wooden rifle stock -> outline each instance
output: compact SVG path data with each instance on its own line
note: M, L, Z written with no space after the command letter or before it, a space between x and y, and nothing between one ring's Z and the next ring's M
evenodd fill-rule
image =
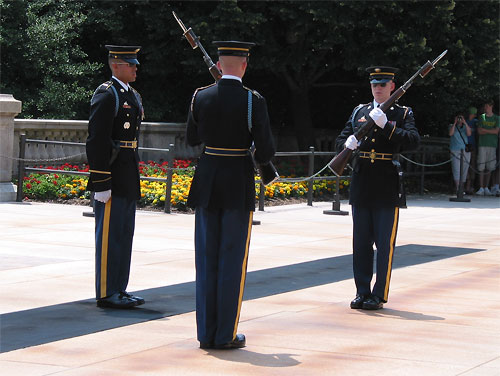
M428 61L407 81L392 94L385 102L380 105L381 110L385 112L401 97L405 94L407 90L412 84L414 80L417 76L421 76L423 79L435 65L447 52L446 50L441 54L432 62ZM341 176L354 151L348 148L344 148L329 162L328 166L337 176ZM372 118L369 117L362 127L357 131L354 134L358 142L368 134L375 124Z

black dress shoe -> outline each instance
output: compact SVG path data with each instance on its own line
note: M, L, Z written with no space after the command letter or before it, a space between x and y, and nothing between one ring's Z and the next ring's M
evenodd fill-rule
M246 343L246 339L244 335L242 334L237 334L235 338L230 342L224 344L218 345L214 345L215 350L216 349L232 349L241 348L245 347Z
M363 303L367 297L365 295L357 294L354 300L351 301L350 306L351 309L361 309L363 305Z
M383 307L383 303L382 299L375 295L372 295L372 296L366 299L363 303L362 308L366 310L375 310L382 309Z
M142 297L136 296L133 295L125 291L124 290L121 294L130 299L135 300L137 304L135 305L142 305L146 302L145 301Z
M137 305L137 302L134 300L129 298L121 293L116 293L108 297L97 300L97 306L100 307L116 308L121 309L126 309L131 308Z
M203 349L213 349L214 347L214 346L213 342L206 343L204 342L200 342L200 348Z

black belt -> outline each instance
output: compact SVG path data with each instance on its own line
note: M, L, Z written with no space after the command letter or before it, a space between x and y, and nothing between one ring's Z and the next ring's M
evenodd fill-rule
M249 150L247 149L238 149L224 148L220 148L210 147L206 146L205 149L204 153L210 155L222 156L235 157L239 157L248 155Z
M378 153L373 150L369 152L364 151L360 151L359 156L361 158L363 158L370 159L372 164L376 160L383 160L390 161L393 159L391 153Z

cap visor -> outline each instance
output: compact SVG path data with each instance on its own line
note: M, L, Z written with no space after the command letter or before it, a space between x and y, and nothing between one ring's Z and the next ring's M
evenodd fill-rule
M139 61L137 59L134 58L130 59L121 59L129 63L136 64L136 65L140 65Z
M372 79L371 81L370 79L370 83L374 83L372 84L379 83L386 83L391 81L391 79Z

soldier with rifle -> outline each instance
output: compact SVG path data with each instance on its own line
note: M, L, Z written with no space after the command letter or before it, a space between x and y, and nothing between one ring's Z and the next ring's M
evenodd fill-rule
M187 143L192 146L204 144L204 150L199 160L190 190L187 204L195 209L196 314L197 334L201 349L230 349L244 347L246 342L245 336L237 332L245 281L253 213L255 209L255 178L250 146L255 143L254 159L259 163L268 164L274 155L275 148L265 99L258 93L242 85L242 78L245 73L252 43L233 41L217 41L219 60L216 67L222 72L222 77L216 83L196 90L193 94L187 120Z
M355 299L350 303L351 309L380 310L387 301L399 218L399 208L405 207L405 197L401 180L402 174L398 160L398 153L404 150L414 149L418 147L420 139L411 108L387 102L395 88L394 80L397 69L383 66L373 66L366 69L369 74L373 101L356 107L341 133L336 140L336 147L339 152L345 149L356 150L356 155L353 162L353 170L350 188L349 202L352 206L353 226L353 272L357 291ZM376 278L374 286L370 288L373 275L374 243L377 251ZM376 123L361 137L358 133L368 121ZM380 106L385 103L390 107Z

